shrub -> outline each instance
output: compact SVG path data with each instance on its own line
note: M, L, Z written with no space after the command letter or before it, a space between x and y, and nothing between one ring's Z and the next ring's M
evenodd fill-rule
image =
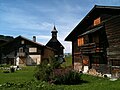
M10 65L8 64L0 64L0 67L10 67Z
M50 83L59 84L71 85L72 83L72 85L82 83L81 76L82 75L78 72L70 70L72 69L70 68L61 68L59 67L60 65L58 61L56 59L52 58L50 59L52 59L50 63L46 62L48 63L44 62L41 63L41 64L37 66L36 73L34 75L37 80L45 81Z
M4 73L10 73L10 71L9 70L5 70L5 71L2 72Z
M13 68L10 68L11 73L15 72L15 68L11 67Z
M59 58L51 57L50 60L50 65L52 69L55 69L60 67L60 63L58 59Z
M81 79L81 75L83 74L77 73L79 72L68 70L64 70L66 71L62 72L62 74L60 74L54 75L52 82L53 81L52 83L57 84L61 84L70 85L79 84L83 82Z
M45 81L49 81L49 77L52 71L51 67L47 64L48 65L42 64L41 64L37 66L36 73L34 75L37 80Z
M50 62L47 61L49 60L44 60L41 64L37 66L36 71L34 75L37 80L46 81L50 81L50 77L51 79L53 69L58 68L60 64L58 64L58 60L57 62L56 58L52 58L52 56Z

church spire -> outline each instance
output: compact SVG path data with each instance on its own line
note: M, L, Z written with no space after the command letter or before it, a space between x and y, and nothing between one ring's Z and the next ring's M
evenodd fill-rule
M56 38L57 40L57 34L58 32L55 26L55 24L52 31L51 30L52 36L52 38Z

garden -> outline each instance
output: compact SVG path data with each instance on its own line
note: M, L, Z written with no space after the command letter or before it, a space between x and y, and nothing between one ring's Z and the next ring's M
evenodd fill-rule
M0 69L0 90L35 90L97 90L120 90L120 81L119 79L115 81L111 81L107 78L97 77L85 74L82 74L74 71L69 68L66 67L68 65L63 65L65 68L64 67L60 68L56 68L58 64L56 63L51 63L55 65L47 64L43 64L36 66L26 66L21 68L21 69L14 72L4 72L7 70L4 70Z

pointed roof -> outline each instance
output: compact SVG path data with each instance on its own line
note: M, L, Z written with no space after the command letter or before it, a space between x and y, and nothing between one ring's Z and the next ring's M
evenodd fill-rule
M72 41L76 38L77 38L78 35L82 33L84 33L84 29L86 29L86 27L90 21L94 19L100 15L103 14L116 15L120 15L119 11L120 13L120 6L105 6L95 5L92 9L82 20L72 31L73 32L69 32L71 33L65 38L65 41ZM73 37L74 35L74 39Z
M56 32L57 33L58 32L54 24L53 31L52 29L51 34L52 32Z
M55 49L61 48L64 49L64 46L56 39L51 38L46 45L47 46L51 47Z
M56 39L58 38L53 38L53 37L48 41L49 42L45 45L48 46L57 50L60 48L64 49L64 46ZM51 33L56 33L56 35L58 31L57 30L54 24L53 31L52 29Z
M34 42L34 41L27 38L20 35L21 36L16 37L15 40L17 39L21 39L20 38L28 41L35 44L41 46L45 46L37 42Z
M9 44L14 42L18 40L21 40L22 39L27 41L31 43L33 43L39 46L45 46L41 44L33 41L20 35L21 36L19 36L8 42L0 46L2 47Z
M20 45L12 45L12 43L16 43L17 42L19 43L19 41L24 40L27 41L28 43L25 43L26 45L33 44L36 45L37 47L39 47L39 48L46 48L54 51L57 51L56 50L50 47L41 44L33 41L33 40L31 40L22 36L19 36L13 39L14 39L0 46L0 49L2 47L3 48L3 53L8 53L11 52L11 51L7 50L7 51L4 51L5 49L4 48L8 47L8 49L12 50L12 51L21 46ZM8 47L8 46L11 46L11 48ZM11 46L12 45L12 46Z

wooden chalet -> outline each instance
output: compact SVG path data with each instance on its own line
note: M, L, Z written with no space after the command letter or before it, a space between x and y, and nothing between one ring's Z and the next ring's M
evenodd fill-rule
M33 40L30 40L22 36L19 36L15 38L9 42L8 42L4 44L0 47L1 59L2 62L0 63L4 63L8 64L21 66L24 65L37 65L41 63L42 61L42 60L46 59L50 60L49 59L54 56L54 54L55 50L49 47L43 45L36 42L36 38L37 37L33 36Z
M75 69L80 71L87 72L91 69L95 69L98 72L106 74L107 73L119 73L120 71L120 6L103 6L95 5L93 8L83 19L73 30L65 39L65 41L71 41L72 43L72 61L74 68Z

